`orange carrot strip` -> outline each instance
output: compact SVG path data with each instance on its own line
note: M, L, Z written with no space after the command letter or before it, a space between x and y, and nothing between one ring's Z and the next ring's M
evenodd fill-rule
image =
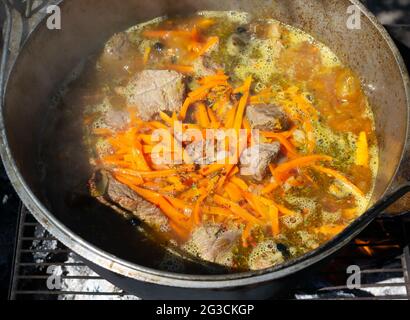
M238 130L241 129L242 124L245 110L249 97L249 92L252 81L252 77L250 75L245 81L243 88L243 95L238 105L238 109L236 115L234 123L234 128Z
M194 68L193 66L185 65L170 64L162 66L162 69L176 71L185 74L190 74L194 73Z
M279 184L277 183L270 183L268 184L263 188L261 193L264 194L268 194L275 190L277 187L278 189Z
M198 198L198 199L195 205L194 210L192 214L192 220L194 225L199 225L201 222L201 205L208 195L205 191L204 189L199 192L203 194Z
M205 128L209 128L210 126L210 122L205 104L201 103L198 103L197 106L197 115L198 121L201 127Z
M168 196L163 196L176 208L184 211L187 210L193 210L194 206L185 202L185 201L180 200L180 199Z
M200 174L205 175L203 176L208 176L216 172L223 170L225 167L225 165L223 164L209 164L211 165L204 166L204 167L200 169Z
M248 186L241 178L237 177L233 177L229 180L237 186L243 191L247 191L249 187Z
M269 216L271 221L271 225L272 231L273 236L278 236L280 232L279 221L279 213L278 208L272 205L273 206L269 206Z
M236 185L230 182L228 182L225 186L225 190L232 201L238 202L242 200L241 191Z
M210 120L210 124L212 128L216 128L214 129L220 128L220 123L217 118L215 114L212 110L211 108L207 108L208 115Z
M262 132L262 135L267 138L270 138L278 140L286 149L289 153L290 155L295 156L297 155L297 152L290 142L288 141L286 137L279 133L267 132Z
M230 109L226 114L225 121L224 119L225 128L232 128L234 125L236 113L236 107Z
M200 56L204 55L207 51L217 44L219 43L219 37L213 36L215 37L210 37L205 44L201 49L198 54Z
M161 111L160 112L159 114L162 120L169 125L172 126L174 122L173 118L169 116L165 113Z
M327 168L320 166L314 165L316 166L311 166L318 171L326 174L329 175L343 183L343 184L347 186L353 191L363 197L364 193L355 185L350 181L343 175L337 171L332 169Z
M226 207L236 214L239 217L246 221L253 222L251 223L258 224L262 224L262 222L258 219L252 215L246 210L244 209L234 202L233 202L218 195L215 195L214 198L215 202L220 205Z
M152 122L148 122L148 124L157 129L163 129L168 130L168 127L164 124L158 121L150 121Z
M192 103L192 100L188 97L185 101L181 109L180 114L180 119L183 120L186 118L186 115L189 108Z
M274 171L274 174L279 174L293 169L298 167L302 167L308 165L309 165L318 161L330 161L334 160L331 157L322 155L314 155L310 156L300 157L290 161L284 163L279 165L278 166Z
M233 212L227 209L221 207L209 206L205 206L203 207L203 211L205 214L214 215L220 215L226 217L233 217Z
M248 240L251 235L251 232L254 225L252 223L248 223L244 229L244 230L242 234L242 244L244 248L248 247Z
M180 212L171 205L164 197L157 193L149 190L144 189L139 187L133 186L132 189L134 191L146 200L158 206L165 214L165 215L176 223L184 225L186 222L187 217Z
M137 186L143 184L144 182L144 180L142 178L133 176L119 174L115 174L115 178L120 182L127 185L130 182Z
M264 210L263 205L254 195L249 192L242 192L245 198L253 210L259 214L262 218L266 218L266 213Z

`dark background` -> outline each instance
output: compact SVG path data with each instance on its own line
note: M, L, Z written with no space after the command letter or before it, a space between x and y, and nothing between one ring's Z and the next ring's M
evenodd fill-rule
M17 222L18 216L19 200L8 180L7 176L1 163L0 164L0 299L6 299L8 295L16 232ZM387 26L390 33L394 36L396 40L400 40L398 44L407 63L409 63L410 57L404 43L410 48L410 0L362 0L377 16L380 21ZM0 11L0 30L4 20L4 13L2 5Z

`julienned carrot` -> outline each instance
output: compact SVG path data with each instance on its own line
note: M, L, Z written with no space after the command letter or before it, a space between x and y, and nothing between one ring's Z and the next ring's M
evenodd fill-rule
M195 169L195 167L191 165L183 165L185 166L181 166L177 169L162 170L154 171L139 171L124 169L118 168L114 168L113 171L121 174L125 174L138 177L147 178L147 179L154 178L167 177L172 175L176 175L183 172L193 172Z
M167 64L169 65L165 65L161 68L168 70L171 70L179 72L185 74L190 74L194 73L194 67L189 65Z
M345 225L324 225L314 230L317 232L329 237L332 237L342 232L346 227Z
M225 190L232 201L238 202L242 200L241 191L236 185L231 182L227 182L225 186Z
M205 85L210 83L214 83L217 81L221 81L224 83L230 78L222 72L215 75L206 76L198 80L198 81L201 85Z
M232 217L234 216L233 212L225 208L213 206L205 206L203 207L203 211L205 214L212 215L218 215L226 217Z
M289 155L294 156L298 155L297 154L297 152L294 147L287 139L282 133L266 132L264 131L261 133L263 137L270 138L278 140L285 148L289 154Z
M266 218L266 213L264 209L264 204L259 201L252 193L248 192L242 192L242 193L249 204L253 210L259 214L263 219Z
M164 196L174 207L180 210L186 211L187 210L193 210L194 206L193 205L186 202L177 198L172 197L168 196Z
M271 183L267 184L262 190L261 193L264 194L268 194L272 192L279 187L279 184L277 183Z
M192 101L188 96L184 102L180 111L180 118L181 120L185 120L187 113L187 112L189 108L192 103Z
M180 212L171 205L164 197L157 193L152 191L135 186L131 186L132 190L139 194L143 198L159 207L167 216L170 219L179 225L185 226L187 222L187 217Z
M251 223L247 223L242 233L242 244L244 248L248 247L248 240L251 235L251 232L254 225Z
M215 129L221 128L220 127L221 125L215 114L211 108L207 108L208 115L210 122L211 127Z
M226 114L224 122L226 128L228 129L233 127L234 125L236 113L236 107L231 108Z
M248 191L248 187L249 188L247 184L240 178L235 176L235 177L230 178L230 181L236 185L243 191Z
M207 165L200 169L200 173L205 176L208 176L216 172L223 170L225 167L225 165L223 164L209 164L211 165Z
M239 170L238 166L235 166L229 173L227 176L228 179L230 179L235 176L235 175L239 173L240 170Z
M286 172L293 169L305 166L310 165L318 161L331 161L334 159L330 157L322 155L312 155L310 156L300 157L290 161L284 163L279 165L278 166L274 171L275 175L278 174Z
M320 166L314 165L316 166L312 166L314 169L318 171L326 174L331 176L342 183L349 188L355 193L363 197L364 193L355 185L350 181L343 175L337 171L332 169L327 168Z
M217 44L219 43L219 37L213 36L215 37L210 37L204 45L200 50L198 53L199 56L201 56L205 54L209 50Z
M278 236L280 232L279 219L279 212L278 208L272 205L273 206L269 206L269 216L271 221L271 225L272 231L273 236Z
M289 209L284 206L279 204L274 201L261 196L256 196L261 202L268 206L273 206L277 208L282 213L286 215L294 215L297 213Z
M148 122L148 126L149 125L156 129L163 129L168 130L168 127L164 124L158 121L150 121L152 122Z
M216 185L216 192L220 194L222 193L223 187L227 179L230 175L233 170L235 170L236 165L230 164L226 164L224 170L225 168L225 173L220 177Z
M369 159L368 142L366 132L360 132L359 137L357 143L357 147L355 160L355 164L359 166L361 166L368 167L369 163Z
M115 174L115 178L120 182L126 184L130 182L132 182L135 186L141 185L145 182L144 181L143 179L139 177L131 176L123 174Z
M245 81L242 91L243 96L242 96L238 105L237 113L236 114L234 124L234 128L237 130L241 129L245 110L247 105L250 93L250 89L252 81L252 77L250 75Z
M161 119L170 126L172 126L174 122L173 121L172 117L171 117L165 113L161 111L160 110L159 116L160 114Z
M262 222L258 219L249 213L248 211L244 209L234 202L233 202L218 195L214 195L214 199L216 203L229 209L239 217L244 220L247 221L251 222L255 224L262 224Z
M203 188L200 192L202 194L198 199L195 205L192 215L193 219L192 220L193 224L197 226L198 225L201 223L201 207L203 202L206 198L208 195Z
M198 121L200 126L204 128L209 128L210 126L210 122L206 106L202 103L198 103L197 106L197 119Z

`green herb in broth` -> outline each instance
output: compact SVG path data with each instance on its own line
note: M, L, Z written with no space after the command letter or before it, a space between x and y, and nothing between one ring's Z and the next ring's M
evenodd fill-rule
M85 96L103 96L96 102L85 99L83 103L85 132L91 151L90 162L105 175L112 193L98 196L101 200L108 200L145 222L183 250L201 259L236 269L262 269L282 263L316 248L339 233L365 210L369 203L378 166L378 150L372 111L356 74L343 64L329 48L302 31L272 19L256 20L244 12L201 12L195 15L170 19L163 17L136 26L113 37L98 57L89 62L90 67L84 77L87 81ZM173 166L155 166L151 160L153 147L150 135L155 128L169 128L170 123L180 122L186 127L224 130L235 126L236 120L243 118L242 128L259 125L248 112L252 108L258 113L283 114L287 119L277 119L282 128L261 129L261 141L273 155L260 177L241 175L241 165L219 168L212 163L189 165L185 163ZM149 101L139 99L142 93L156 91L162 89L160 103L171 104L166 97L172 97L172 107L152 106L151 110L142 110L138 102L150 105ZM156 85L144 91L137 80L141 78ZM237 110L248 94L243 115ZM185 99L194 96L199 98L195 102ZM276 143L280 143L280 151L273 150ZM157 82L169 76L171 81ZM180 82L183 88L169 84ZM206 170L216 170L208 175ZM185 142L181 148L189 148Z

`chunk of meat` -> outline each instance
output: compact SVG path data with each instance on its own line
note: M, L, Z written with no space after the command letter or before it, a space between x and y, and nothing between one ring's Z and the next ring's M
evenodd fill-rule
M216 146L210 142L212 141L208 140L204 141L205 140L201 140L199 141L193 142L188 145L187 145L185 149L192 163L203 165L206 164L210 164L216 162L215 147Z
M146 121L152 120L154 118L162 111L171 113L180 109L183 103L186 88L183 79L183 75L175 71L161 70L146 70L138 73L130 81L126 87L117 88L118 93L126 97L128 105L135 106L141 118Z
M218 161L224 161L228 155L226 151L219 151L222 149L221 145L210 140L201 140L190 143L185 149L192 163L203 165L210 164L214 163Z
M104 124L110 129L114 131L117 131L126 129L129 124L129 114L127 111L119 110L111 110L111 109L105 113L104 118Z
M126 33L118 33L113 36L107 43L102 54L101 60L105 65L109 65L111 63L115 63L120 61L126 59L131 48L131 44Z
M118 208L132 214L142 221L152 227L162 231L166 231L169 230L168 220L156 206L143 199L132 190L125 185L117 181L110 173L103 171L97 171L93 176L89 182L89 185L91 190L91 194L104 204L109 203L114 209Z
M273 239L269 239L260 243L254 248L250 254L248 263L251 270L261 270L269 268L284 262L284 258L283 253L279 251L277 245Z
M280 143L277 142L273 143L265 143L259 144L247 149L242 153L241 158L240 170L241 175L246 176L251 176L255 180L259 182L263 180L266 174L269 164L276 160L280 152Z
M280 107L272 104L259 104L247 107L246 114L252 128L265 131L274 131L278 132L288 130L290 127L290 122L286 114L282 111Z
M239 229L230 229L228 230L221 225L211 224L207 224L196 229L193 233L186 247L188 251L199 256L200 258L210 262L231 267L233 264L233 250L238 244L241 234Z

